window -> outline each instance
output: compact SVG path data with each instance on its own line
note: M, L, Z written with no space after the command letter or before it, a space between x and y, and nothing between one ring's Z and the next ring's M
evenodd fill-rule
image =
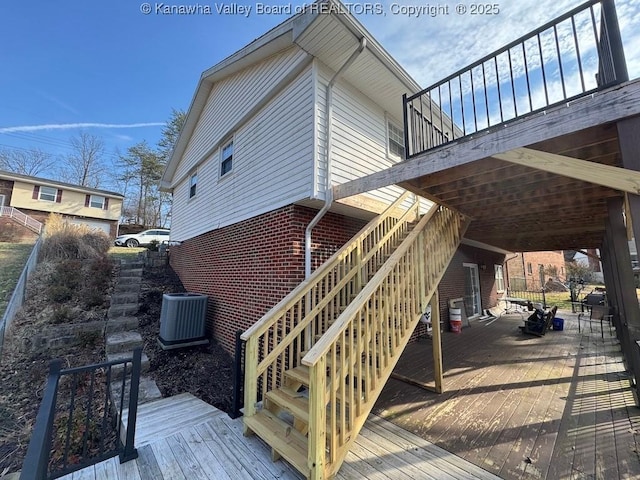
M527 263L527 273L530 275L532 275L532 265L531 263Z
M389 121L388 124L388 144L389 154L403 158L405 149L404 146L404 135L403 130L397 127Z
M95 195L90 195L90 199L89 206L92 208L106 209L105 202L106 198L101 196Z
M39 187L39 193L38 200L48 201L52 202L56 202L57 194L58 196L58 191L56 188L44 186Z
M5 197L6 199L5 195L0 195L0 207L6 206L5 205Z
M504 275L503 266L501 265L494 265L495 273L495 281L496 285L497 293L501 293L505 291L504 284Z
M222 149L221 156L221 172L220 176L223 176L232 171L233 165L233 140L225 145Z
M191 175L190 179L190 183L189 198L191 198L195 196L196 195L198 178L197 173L198 172L196 172Z

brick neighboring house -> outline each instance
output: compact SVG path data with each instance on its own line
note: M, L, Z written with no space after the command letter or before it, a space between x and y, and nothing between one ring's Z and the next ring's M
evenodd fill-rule
M404 159L402 94L420 91L420 87L352 15L339 8L323 15L312 9L292 17L202 74L182 131L162 179L162 187L173 194L171 238L180 245L171 248L170 262L188 290L209 295L208 332L233 353L235 331L249 328L305 278L305 272L318 266L404 191L396 185L333 202L327 192L336 185L388 168ZM467 297L471 315L497 305L496 264L501 274L505 251L474 242L461 246L440 285L443 316L450 298ZM312 230L308 248L304 232L322 208L328 211ZM441 127L448 122L436 119Z
M0 207L12 207L22 213L44 224L50 213L59 213L69 222L101 230L113 238L117 236L123 201L124 197L117 193L103 190L84 187L48 179L23 175L4 171L0 171ZM11 209L3 209L4 215L0 216L0 234L7 237L23 237L34 234L10 218Z
M563 282L566 280L566 276L565 259L563 251L543 251L541 252L522 252L509 256L505 264L507 273L508 285L510 289L518 291L537 290L551 278ZM553 270L558 273L554 275L548 271ZM542 275L541 268L545 269Z

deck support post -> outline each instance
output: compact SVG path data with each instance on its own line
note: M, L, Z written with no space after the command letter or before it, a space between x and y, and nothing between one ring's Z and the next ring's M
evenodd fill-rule
M430 301L431 309L432 339L433 348L434 372L435 391L438 393L443 393L443 367L442 346L441 335L440 316L439 297L437 287Z
M636 171L640 171L640 138L638 134L640 131L640 117L634 117L617 122L618 138L623 166L627 169ZM635 194L627 194L629 210L627 214L630 218L636 245L636 251L640 253L640 196Z
M638 381L640 377L640 351L635 347L635 341L640 340L640 309L635 288L628 244L626 238L626 230L623 217L623 198L613 198L608 200L608 218L606 222L607 246L610 253L608 257L616 280L618 307L620 318L619 322L626 341L622 342L623 349L634 378L633 388L636 405L640 405L638 394Z

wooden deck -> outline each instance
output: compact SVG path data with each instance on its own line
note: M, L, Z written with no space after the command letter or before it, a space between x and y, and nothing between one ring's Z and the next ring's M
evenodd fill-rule
M439 395L395 379L388 382L374 410L378 415L464 459L492 472L504 479L525 479L640 478L640 459L638 453L640 410L636 408L622 361L619 345L606 326L602 340L599 325L593 325L593 334L584 323L582 334L578 333L577 316L561 311L557 316L565 318L565 331L550 331L543 337L524 336L516 326L523 324L520 315L507 315L493 322L473 323L460 334L447 333L443 334L444 376L444 393ZM423 382L429 382L433 379L431 341L421 340L406 349L395 371Z
M117 457L66 476L64 480L188 480L285 479L296 480L304 478L284 461L271 462L270 448L257 437L244 437L242 433L242 418L232 420L224 413L188 394L177 396L142 405L138 413L136 442L139 458L120 465ZM371 415L355 445L350 452L337 477L341 479L399 479L432 480L497 479L498 477L376 416Z

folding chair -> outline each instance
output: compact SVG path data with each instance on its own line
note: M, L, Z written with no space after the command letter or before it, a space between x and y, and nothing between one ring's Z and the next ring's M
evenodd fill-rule
M604 305L593 305L591 307L588 320L590 328L590 332L592 333L592 324L599 321L601 329L601 336L604 340L603 329L603 324L605 320L608 322L610 330L610 334L613 335L612 326L612 317L609 306ZM582 314L581 313L578 317L579 332L581 332L581 326L580 326ZM586 315L583 316L586 318Z

